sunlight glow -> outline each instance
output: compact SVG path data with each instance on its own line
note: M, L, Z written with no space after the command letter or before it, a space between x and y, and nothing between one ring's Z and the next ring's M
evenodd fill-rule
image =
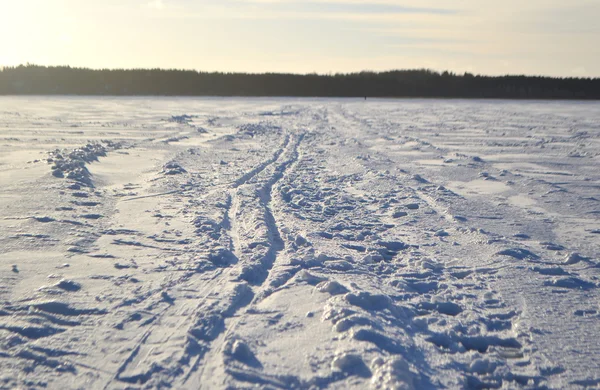
M13 65L29 62L45 65L64 64L97 68L108 67L168 67L228 71L337 72L432 67L438 70L471 71L488 74L522 73L567 76L600 76L600 25L596 22L600 12L600 3L583 0L574 0L568 4L554 0L506 1L500 5L489 0L458 0L451 3L440 0L386 0L366 1L344 0L201 0L107 0L100 2L85 0L1 0L0 5L0 65Z

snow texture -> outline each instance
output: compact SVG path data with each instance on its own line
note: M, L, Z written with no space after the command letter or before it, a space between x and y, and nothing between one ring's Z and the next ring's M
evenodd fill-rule
M166 389L277 388L437 389L442 388L586 388L600 385L600 107L599 103L435 100L322 99L1 97L0 108L0 388Z

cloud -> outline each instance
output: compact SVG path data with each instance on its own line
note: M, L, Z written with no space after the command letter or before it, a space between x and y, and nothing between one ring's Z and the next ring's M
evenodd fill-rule
M146 4L150 8L161 10L165 8L165 5L163 0L153 0Z
M96 64L138 66L152 64L237 70L349 71L363 68L376 69L425 66L458 71L473 70L484 73L532 73L600 76L600 26L597 22L600 3L596 0L505 0L500 3L494 0L255 0L105 0L96 5L78 0L27 0L8 7L11 12L0 13L0 45L3 49L2 61L12 63L26 54L25 60L41 62L37 58L27 57L34 52L48 53L54 62L69 62L69 53L79 53L73 47L85 47L91 39L105 45L106 51L102 57L95 50L88 55ZM111 20L111 32L101 32L91 28L99 20ZM36 1L46 11L33 14L22 4ZM139 43L138 51L130 53L131 42ZM34 40L33 36L51 36L52 40ZM112 51L116 45L123 50L117 57ZM155 53L170 50L171 56L160 56ZM59 36L62 32L70 32L73 37ZM16 41L14 31L22 32ZM73 55L73 61L80 61L79 57ZM68 5L56 8L57 3Z
M370 14L379 14L383 13L390 14L454 14L458 10L445 7L433 7L411 6L404 5L391 1L370 1L372 2L345 0L344 1L328 0L306 0L302 1L294 0L233 0L232 3L245 4L257 6L265 10L276 11L314 12L323 13Z

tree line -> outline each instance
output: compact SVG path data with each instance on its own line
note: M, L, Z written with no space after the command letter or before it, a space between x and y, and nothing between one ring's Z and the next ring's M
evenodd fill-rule
M113 95L204 96L286 96L309 97L430 97L453 98L505 98L528 99L600 99L600 78L559 78L521 75L493 76L474 75L469 73L457 74L450 72L438 72L426 69L329 74L294 74L272 73L257 74L243 73L204 72L174 69L92 69L63 66L50 67L27 64L13 67L0 68L0 95Z

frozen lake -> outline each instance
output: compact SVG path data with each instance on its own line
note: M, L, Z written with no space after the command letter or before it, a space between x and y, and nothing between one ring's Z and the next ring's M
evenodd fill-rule
M270 388L582 388L600 386L600 102L371 99L0 97L0 388L235 388L256 386Z

